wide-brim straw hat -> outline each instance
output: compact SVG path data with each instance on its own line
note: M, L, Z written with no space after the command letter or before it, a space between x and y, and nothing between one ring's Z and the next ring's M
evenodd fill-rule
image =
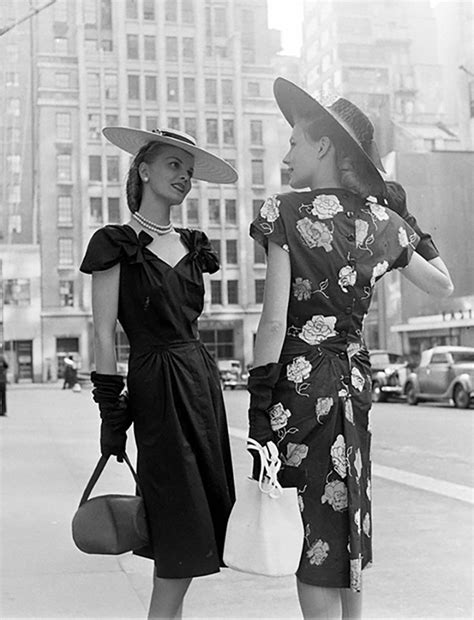
M238 177L236 170L226 161L208 151L197 146L194 138L186 133L169 129L157 129L150 131L126 127L112 127L105 127L102 131L103 135L113 144L131 154L136 155L140 149L151 141L174 146L194 155L193 178L213 183L223 184L236 182Z
M354 104L346 99L340 98L330 106L325 107L300 87L285 78L279 77L274 82L274 95L278 105L284 117L293 128L298 119L320 121L323 126L343 144L349 155L356 157L365 164L364 169L365 180L371 186L373 195L385 195L385 183L378 169L385 171L375 142L373 138L373 125L366 115Z

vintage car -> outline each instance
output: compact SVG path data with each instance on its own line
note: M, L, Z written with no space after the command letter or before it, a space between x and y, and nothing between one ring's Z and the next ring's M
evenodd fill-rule
M247 385L247 374L242 372L242 367L239 360L226 359L228 360L218 360L217 363L219 371L221 383L223 389L229 389L233 390L237 388L245 389Z
M401 355L389 352L385 350L370 350L370 359L372 370L372 398L373 402L384 402L390 397L394 397L401 398L404 394L404 387L408 374L408 363Z
M419 367L409 374L405 388L407 401L411 406L423 401L452 401L457 408L468 408L474 397L474 348L458 346L438 346L422 352Z

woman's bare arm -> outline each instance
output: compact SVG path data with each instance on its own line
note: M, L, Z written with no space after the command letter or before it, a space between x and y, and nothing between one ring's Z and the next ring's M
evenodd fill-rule
M120 270L119 264L105 271L93 272L92 277L92 307L94 327L94 339L96 372L106 374L116 374L115 337L116 325L118 310L118 305Z
M255 367L274 362L278 362L286 333L287 312L291 285L291 270L289 254L275 243L270 241L268 251L268 260L262 313L257 331L253 364Z
M439 257L435 258L428 262L415 252L413 254L409 263L405 268L400 269L401 273L410 281L423 291L431 295L443 298L448 297L453 293L454 287L447 269L443 261Z

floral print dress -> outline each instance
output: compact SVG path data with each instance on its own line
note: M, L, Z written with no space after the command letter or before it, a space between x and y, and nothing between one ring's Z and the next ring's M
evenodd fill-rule
M323 587L340 587L360 591L361 570L372 561L372 547L369 409L371 405L371 376L368 355L362 340L363 322L368 310L376 282L389 270L407 265L418 242L418 236L403 219L372 197L366 199L340 188L274 195L267 199L250 228L250 235L267 249L270 240L289 252L291 264L291 292L287 315L287 332L280 358L283 368L279 381L275 387L269 412L275 441L278 446L284 467L283 477L296 483L305 532L305 541L297 576L302 582Z

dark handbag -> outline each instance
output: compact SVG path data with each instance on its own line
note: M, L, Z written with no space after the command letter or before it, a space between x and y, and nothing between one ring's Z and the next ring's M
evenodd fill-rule
M143 499L138 496L112 494L100 496L88 499L110 456L102 456L98 462L84 492L72 521L72 536L76 545L81 551L91 554L109 554L116 555L136 550L149 544L148 530ZM140 492L138 479L127 455L124 453L124 459L130 470Z

